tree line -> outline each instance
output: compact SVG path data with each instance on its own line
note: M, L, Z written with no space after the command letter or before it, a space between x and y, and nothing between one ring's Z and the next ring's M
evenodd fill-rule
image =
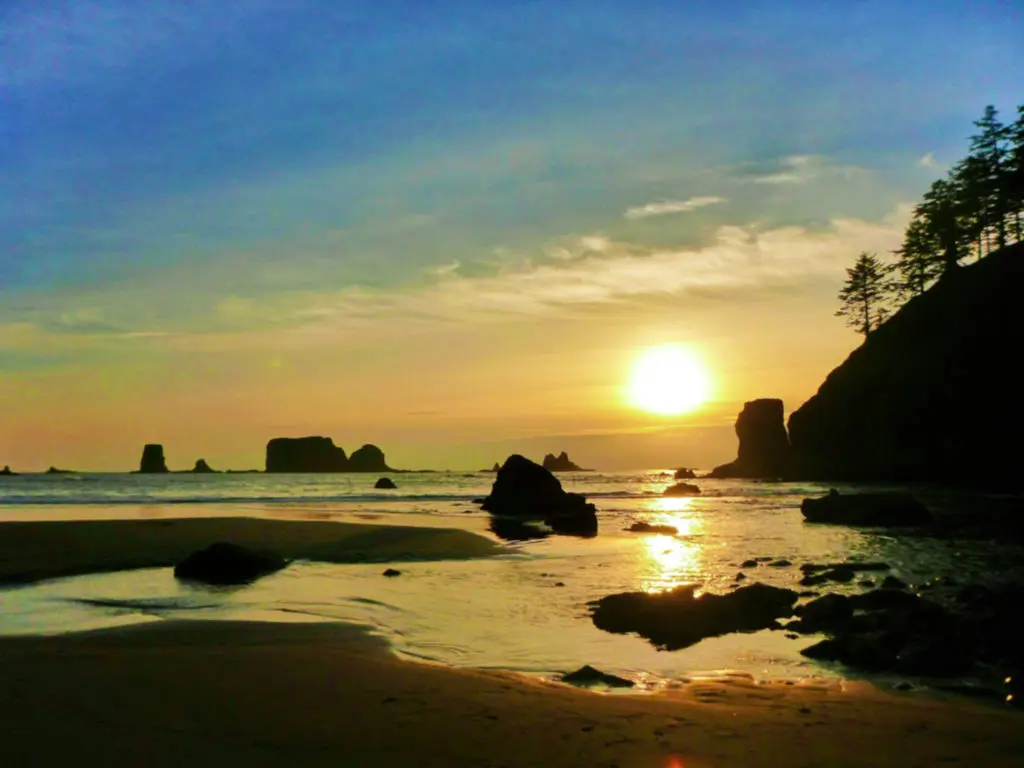
M1023 240L1022 219L1024 212L1024 105L1017 107L1018 118L1011 124L1001 124L995 107L988 105L980 119L974 122L978 132L971 136L969 154L952 167L945 178L934 181L915 210L900 248L893 252L896 261L885 262L873 253L861 252L853 267L847 269L846 281L839 294L841 306L836 315L846 318L848 324L867 337L904 302L923 293L938 280L954 271L968 258L980 259L993 251Z

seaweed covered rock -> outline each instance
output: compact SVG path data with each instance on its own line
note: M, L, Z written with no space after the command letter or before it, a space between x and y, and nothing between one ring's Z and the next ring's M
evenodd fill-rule
M235 544L220 542L191 554L184 560L175 566L174 574L177 579L202 582L213 585L235 585L249 583L261 577L282 569L287 565L287 561L275 554L255 551Z
M706 593L697 598L694 585L681 586L663 593L629 592L609 595L591 603L593 623L601 630L616 633L636 633L660 648L672 650L688 647L706 638L737 632L749 632L778 627L777 619L791 617L798 595L792 590L754 583L724 595Z
M904 493L878 493L840 494L834 488L825 497L804 499L801 504L801 511L807 522L870 527L928 525L933 517L927 508L911 495Z

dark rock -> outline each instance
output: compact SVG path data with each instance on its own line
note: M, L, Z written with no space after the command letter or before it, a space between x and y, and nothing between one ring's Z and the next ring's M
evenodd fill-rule
M696 477L694 470L687 468L677 468L674 473L674 479L681 480L691 479L695 479Z
M795 625L788 625L803 633L834 632L846 625L853 616L853 605L848 597L835 594L829 594L821 597L797 608L796 612L801 620Z
M387 465L383 451L378 446L367 444L351 453L348 461L347 472L388 472L393 470Z
M767 564L771 567L788 567L792 566L792 562L786 559L779 559L777 560L773 560Z
M907 584L895 576L890 575L885 577L880 586L882 589L895 590L901 590L906 589Z
M492 514L527 519L542 520L557 533L581 536L596 535L598 526L595 505L588 503L582 495L565 492L558 479L549 471L520 455L516 454L509 457L499 471L490 493L481 507Z
M610 595L591 603L595 625L602 630L617 633L634 632L649 640L657 647L672 650L688 647L705 638L736 632L750 632L777 626L777 619L791 616L798 595L791 590L756 583L741 587L726 595L705 594L698 598L694 596L695 586L687 585L662 593L628 592Z
M912 526L928 524L933 517L925 506L908 494L902 493L883 493L839 494L834 488L828 495L815 499L804 499L801 504L801 511L807 522L837 524L855 526Z
M875 584L874 580L870 579L863 579L858 582L858 586L865 587L873 587Z
M50 466L46 471L45 474L50 475L70 474L74 474L74 470L60 469L54 466Z
M8 465L5 465L0 471L0 476L16 476L18 473L12 471Z
M734 579L734 582L739 582L745 580L746 580L747 576L741 571L742 572L738 572Z
M140 462L139 473L167 473L168 469L165 462L163 446L159 444L146 444L144 448Z
M397 487L395 483L391 479L386 477L382 477L375 482L374 489L396 489Z
M666 525L653 524L645 522L636 522L630 526L627 530L631 532L650 533L670 535L674 536L678 534L678 529L672 526Z
M389 568L384 571L382 575L389 578L398 576L403 575L401 571L393 568Z
M216 543L204 549L193 553L175 567L174 574L176 578L216 585L233 585L249 583L260 577L278 571L288 564L283 558L274 554L258 552L230 543Z
M193 473L216 473L207 463L204 459L200 458L195 463L195 467L190 471Z
M740 564L740 568L754 568L758 566L758 560L754 559L749 559Z
M841 569L847 570L855 573L868 572L884 572L892 569L887 563L881 562L844 562L842 563L827 563L823 564L813 563L802 564L799 569L806 573L813 573Z
M335 446L332 439L328 437L311 437L297 438L275 438L269 441L266 448L266 472L271 473L282 473L305 472L317 473L328 472L344 472L348 470L348 460L343 449Z
M701 490L698 486L682 482L667 487L663 492L663 496L672 497L681 497L696 496L701 494Z
M541 528L537 521L524 520L510 517L494 516L490 519L489 530L505 541L517 542L544 539L550 535L550 531Z
M581 471L585 471L569 459L567 453L563 451L557 457L552 454L546 454L543 459L542 466L546 469L552 472Z
M588 665L586 665L575 671L562 675L560 680L566 683L579 686L603 685L610 687L633 687L634 683L630 680L602 672Z
M1006 447L1016 445L1024 431L1024 420L1015 356L1007 351L1024 347L1024 315L1020 310L1020 285L1024 284L1024 243L1017 243L944 276L924 294L911 299L829 375L816 394L789 417L789 433L799 478L865 481L928 481L965 483L980 487L1020 487L1019 453Z
M737 419L735 428L739 443L738 456L735 461L715 468L709 476L715 478L748 478L775 479L783 477L789 472L790 448L784 418L783 401L776 399L760 399L747 402Z
M554 587L565 587L565 583L560 581L553 584Z

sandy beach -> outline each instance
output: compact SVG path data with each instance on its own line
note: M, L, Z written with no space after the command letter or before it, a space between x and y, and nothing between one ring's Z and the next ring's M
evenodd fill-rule
M1018 766L1024 741L1019 714L961 701L945 702L907 695L886 695L865 686L757 684L740 681L690 684L661 696L604 695L498 672L460 670L399 660L357 629L341 625L283 625L216 622L164 622L131 628L49 638L0 640L0 740L7 765L149 765L444 766L685 766L691 768L774 766Z
M502 548L485 538L465 531L437 528L342 523L326 521L283 521L249 518L199 518L191 519L69 521L53 522L5 522L0 529L0 584L24 583L79 574L173 566L192 552L219 541L228 541L257 550L270 550L286 558L338 563L392 562L483 557L503 552Z

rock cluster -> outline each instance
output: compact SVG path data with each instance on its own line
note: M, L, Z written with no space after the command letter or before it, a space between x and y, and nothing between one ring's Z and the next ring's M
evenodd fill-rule
M546 454L543 459L542 466L546 469L552 472L583 471L583 469L570 460L566 452L562 451L557 457L552 454Z
M384 472L393 471L386 463L383 451L375 445L365 445L355 451L349 458L341 447L335 446L331 437L311 436L299 438L275 438L269 441L266 448L266 472L271 473L286 473L299 472L318 473L341 472Z

